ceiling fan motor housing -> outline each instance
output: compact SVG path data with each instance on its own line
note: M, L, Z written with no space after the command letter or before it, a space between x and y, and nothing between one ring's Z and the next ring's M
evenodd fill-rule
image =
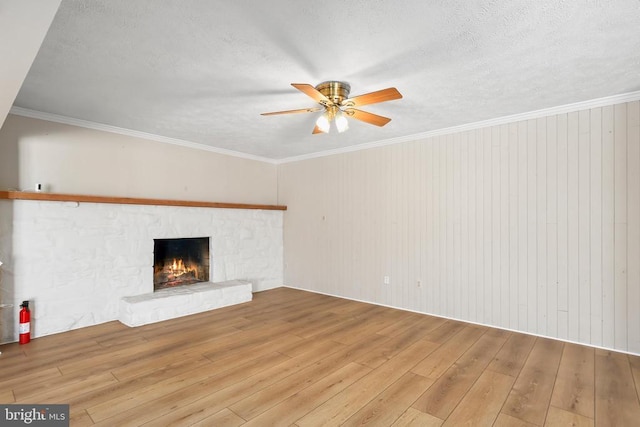
M348 83L339 81L327 81L319 84L314 88L325 96L332 102L337 105L341 105L342 101L348 98L350 91L350 86Z

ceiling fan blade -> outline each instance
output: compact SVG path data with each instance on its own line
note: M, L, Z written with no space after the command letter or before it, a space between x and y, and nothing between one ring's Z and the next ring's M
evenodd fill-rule
M297 89L313 99L317 102L323 105L332 105L333 103L324 95L311 85L305 84L292 83L291 85Z
M312 107L314 108L310 108L291 110L281 111L275 112L261 113L261 115L266 116L274 115L289 114L304 113L308 113L320 111L324 109L323 107Z
M312 134L315 134L326 133L324 132L316 125L313 130Z
M386 117L381 116L371 113L360 110L350 108L343 111L350 117L367 123L374 125L382 127L392 120Z
M350 107L368 105L402 98L402 94L395 88L389 88L369 93L350 98L343 101L342 106Z

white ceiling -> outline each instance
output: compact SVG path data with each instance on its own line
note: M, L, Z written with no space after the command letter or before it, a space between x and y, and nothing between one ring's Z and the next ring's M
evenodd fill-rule
M415 0L233 1L181 0L63 0L46 38L15 101L16 107L152 134L271 159L282 159L411 135L484 120L640 90L640 0L482 0ZM263 117L262 112L312 107L315 102L290 86L290 82L315 84L327 80L342 80L351 84L351 96L395 86L405 98L361 108L393 119L383 129L351 119L349 132L311 135L317 113Z

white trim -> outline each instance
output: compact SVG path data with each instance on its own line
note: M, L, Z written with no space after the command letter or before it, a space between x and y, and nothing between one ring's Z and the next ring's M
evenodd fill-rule
M338 295L287 285L283 285L282 287L304 291L343 299L394 309L425 315L476 325L498 329L528 335L556 340L557 341L565 342L584 346L627 354L635 356L640 356L640 353L635 353L624 350L609 348L577 341L573 341L556 337L532 333L530 332L507 328L489 324L470 321L471 320L462 319L404 308L365 300Z
M485 120L481 121L423 132L416 134L373 142L354 145L342 148L286 158L275 161L276 164L281 164L345 153L424 139L432 137L456 133L471 130L549 116L568 113L587 109L596 108L627 102L640 100L640 91L636 91L623 94L616 95L543 109Z
M199 143L152 134L98 123L64 116L32 110L13 106L9 112L15 115L75 126L101 131L113 133L165 143L212 152L225 155L264 162L272 164L277 162L273 159L254 155L215 147Z
M216 153L274 164L282 164L379 147L407 142L443 135L538 118L616 104L640 100L640 90L601 98L553 107L491 119L394 138L349 146L341 148L279 159L275 159L214 147L208 145L107 125L13 106L10 111L11 114L108 132L182 146Z

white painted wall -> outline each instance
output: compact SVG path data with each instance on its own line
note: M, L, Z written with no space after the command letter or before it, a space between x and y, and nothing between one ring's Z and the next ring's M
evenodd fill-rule
M620 350L640 353L640 103L628 103L491 127L363 151L284 164L279 167L279 203L289 205L285 217L285 284L294 287ZM383 285L383 276L390 276L390 285Z
M36 182L43 183L48 191L60 193L103 195L108 196L157 198L267 204L277 203L276 165L268 163L158 142L139 138L13 115L9 115L4 125L0 130L0 189L32 190Z
M210 237L212 281L246 280L252 283L253 292L281 286L283 279L283 212L279 211L153 206L11 200L0 200L0 259L4 261L0 301L14 304L14 309L2 309L0 342L15 341L17 337L18 306L22 300L29 300L32 306L33 338L118 319L118 307L122 297L153 293L153 238Z
M0 128L7 116L58 9L62 0L0 0L0 58L3 58L0 62Z

